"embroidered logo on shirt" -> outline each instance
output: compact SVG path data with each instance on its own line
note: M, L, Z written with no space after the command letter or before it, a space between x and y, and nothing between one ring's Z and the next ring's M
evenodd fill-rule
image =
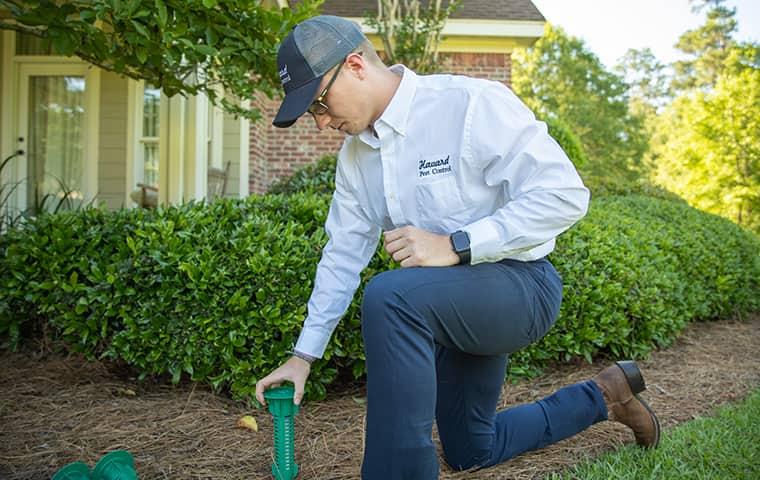
M418 178L422 178L450 174L452 171L450 161L450 155L445 156L447 157L434 160L427 160L423 159L419 160L418 174Z

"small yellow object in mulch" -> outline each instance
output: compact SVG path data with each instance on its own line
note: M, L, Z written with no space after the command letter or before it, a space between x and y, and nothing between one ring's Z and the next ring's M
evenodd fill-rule
M240 418L237 423L238 427L244 428L258 432L258 426L256 421L254 417L247 415Z

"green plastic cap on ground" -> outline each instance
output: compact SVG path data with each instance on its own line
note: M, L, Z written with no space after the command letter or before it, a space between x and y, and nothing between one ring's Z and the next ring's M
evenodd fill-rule
M89 466L83 462L79 461L68 464L58 471L52 478L52 480L89 480L91 479Z
M272 474L276 480L293 480L298 475L298 466L295 462L294 447L294 417L298 412L298 406L293 403L294 390L293 386L282 386L267 390L264 394L269 410L273 417L275 461L272 466Z
M93 470L91 478L94 480L137 480L138 478L134 464L134 460L131 454L124 450L116 450L107 454L100 459Z

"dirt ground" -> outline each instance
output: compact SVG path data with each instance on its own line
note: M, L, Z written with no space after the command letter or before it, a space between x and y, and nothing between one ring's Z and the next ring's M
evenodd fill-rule
M66 463L81 460L93 465L105 452L124 448L134 455L140 479L271 479L272 445L272 421L264 410L250 410L199 385L190 384L173 387L138 382L99 363L88 363L77 357L28 352L0 354L0 480L48 479ZM639 362L649 388L643 395L658 414L665 429L706 414L722 403L738 401L760 385L760 315L743 320L700 323L690 326L672 347L652 354L648 360ZM296 461L301 467L300 479L358 479L361 460L364 411L361 386L352 389L344 387L324 401L306 404L296 419ZM484 471L455 473L442 464L441 479L519 479L540 478L633 440L627 428L605 421L575 437ZM587 379L610 362L602 359L591 365L564 365L537 379L504 386L501 407L533 401L566 384ZM238 418L252 414L259 423L259 432L236 428Z

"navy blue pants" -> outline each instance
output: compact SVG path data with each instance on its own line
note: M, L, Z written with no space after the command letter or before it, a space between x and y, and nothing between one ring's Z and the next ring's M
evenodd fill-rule
M505 375L508 355L540 339L553 326L558 314L562 293L561 278L546 259L532 262L506 260L496 263L447 267L398 269L376 275L365 288L362 309L362 331L365 345L368 396L365 452L361 477L366 480L425 480L438 478L439 466L431 435L435 419L447 464L458 470L495 465L529 450L540 448L568 437L608 417L603 397L595 382L587 381L565 387L539 401L496 412L496 407Z

